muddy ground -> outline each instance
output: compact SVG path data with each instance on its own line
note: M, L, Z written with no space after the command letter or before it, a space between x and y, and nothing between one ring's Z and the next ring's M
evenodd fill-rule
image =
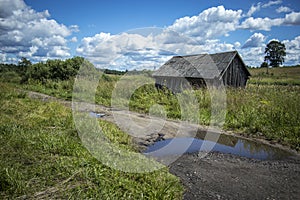
M196 153L184 155L170 165L170 172L179 177L186 189L184 195L184 199L300 199L300 157L298 152L295 157L279 160L267 160L263 161L215 152L211 152L204 157ZM147 146L158 140L181 136L193 136L194 132L200 129L204 130L207 128L172 120L162 120L159 118L143 115L127 111L114 110L109 108L92 104L79 105L81 111L104 113L105 115L102 119L118 124L121 129L130 134L141 150L145 149ZM71 102L61 100L42 94L29 91L28 95L33 98L37 98L46 101L58 101L69 107L71 106ZM267 141L261 140L258 142L262 142L275 146ZM277 144L274 145L280 148L285 148ZM229 134L224 132L221 134Z
M184 196L184 199L300 199L300 162L299 158L290 159L278 161L262 161L240 157L232 155L219 153L209 153L206 157L202 158L195 154L184 155L170 166L170 172L179 177L186 189Z

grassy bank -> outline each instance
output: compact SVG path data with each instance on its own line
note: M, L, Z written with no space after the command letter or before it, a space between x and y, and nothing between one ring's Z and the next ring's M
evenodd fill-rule
M121 172L110 168L102 164L97 160L83 147L75 129L73 123L71 110L57 103L47 103L27 98L26 94L5 83L0 83L1 92L0 93L0 165L0 199L14 199L18 197L33 199L52 199L56 198L63 199L69 198L72 199L180 199L182 194L182 187L177 178L170 174L166 168L162 170L151 173L141 174ZM131 138L121 131L113 124L106 122L101 122L107 136L114 141L124 145L131 150L135 149L131 142Z

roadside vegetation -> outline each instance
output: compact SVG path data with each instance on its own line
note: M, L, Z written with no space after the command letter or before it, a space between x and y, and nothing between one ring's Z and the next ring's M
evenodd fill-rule
M1 114L0 121L0 199L14 199L18 198L27 199L126 199L181 199L183 189L178 178L170 174L166 168L150 173L138 174L140 173L127 173L112 169L104 165L92 156L81 143L76 130L73 124L72 114L70 109L56 102L43 102L28 98L25 92L16 89L16 87L6 83L0 83L1 92L0 95ZM121 144L126 148L135 151L135 147L132 143L130 137L113 124L108 122L100 121L102 127L108 137L116 143Z
M226 115L224 129L249 137L253 137L266 139L274 143L279 143L290 147L299 151L300 147L300 86L288 83L282 85L274 84L255 84L251 83L244 89L226 88L227 102ZM174 94L167 92L157 91L154 86L148 85L138 89L131 97L130 109L137 112L148 113L152 105L156 103L162 105L166 111L167 117L175 119L182 119L181 110L178 100L183 94ZM202 125L210 125L212 108L211 107L211 95L209 91L205 89L201 89L194 92L199 104L199 117L193 121L198 121Z

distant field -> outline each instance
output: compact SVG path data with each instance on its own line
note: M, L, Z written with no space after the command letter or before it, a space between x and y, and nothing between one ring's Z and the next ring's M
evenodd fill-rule
M250 72L252 76L251 77L249 83L254 84L266 84L287 85L300 85L300 66L297 66L293 67L283 67L271 68L267 70L267 68L253 68L249 69Z
M292 77L300 77L300 66L296 66L292 67L285 67L269 68L268 70L269 74L276 76L278 76L285 77L283 76ZM265 68L250 68L249 70L252 76L254 77L264 75L267 71L267 69Z

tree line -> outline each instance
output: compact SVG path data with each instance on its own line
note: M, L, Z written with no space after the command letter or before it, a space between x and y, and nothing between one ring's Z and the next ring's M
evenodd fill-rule
M105 74L118 75L123 75L127 73L131 75L135 75L144 74L151 76L152 72L148 70L136 71L138 70L128 71L121 71L109 69L101 69L95 68L93 64L81 57L76 56L72 58L64 60L54 59L56 60L48 60L45 62L39 62L34 64L33 65L31 61L24 57L23 56L17 64L0 64L0 78L6 81L22 83L26 83L30 80L34 80L39 81L43 83L48 80L61 81L73 79L77 74L80 67L84 66L86 70L91 72L96 70L101 72Z
M23 57L17 64L0 64L0 71L2 78L6 77L6 79L13 78L20 81L22 83L26 83L29 79L38 80L43 82L48 79L55 80L67 80L71 79L75 77L80 67L84 63L84 58L80 57L74 57L69 59L63 60L56 59L54 60L48 60L45 62L39 62L32 65L31 61Z

